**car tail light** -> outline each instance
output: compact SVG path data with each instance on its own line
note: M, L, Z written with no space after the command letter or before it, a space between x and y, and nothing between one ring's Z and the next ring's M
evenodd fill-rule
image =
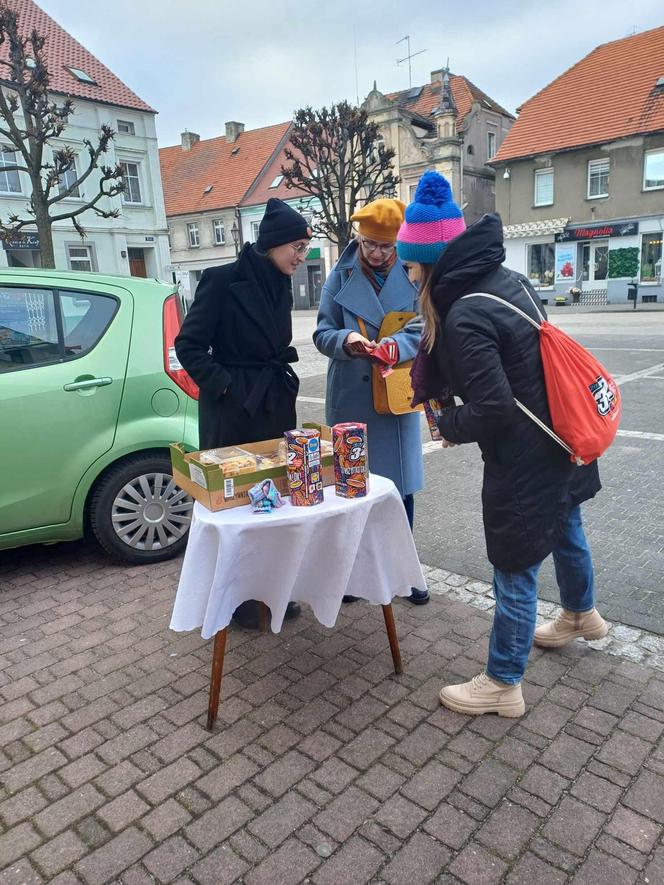
M182 310L177 293L173 294L164 301L163 316L164 364L165 373L189 396L197 400L199 396L199 388L183 368L178 359L175 349L175 339L179 332L182 324Z

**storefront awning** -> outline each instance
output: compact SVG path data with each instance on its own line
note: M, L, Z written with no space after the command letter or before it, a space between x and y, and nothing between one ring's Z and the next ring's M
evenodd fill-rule
M504 238L507 239L560 234L563 231L570 220L569 216L564 218L547 219L504 226Z

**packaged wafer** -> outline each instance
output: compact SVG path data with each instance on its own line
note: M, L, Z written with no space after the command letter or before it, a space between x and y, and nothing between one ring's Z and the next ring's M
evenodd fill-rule
M369 473L367 447L367 429L366 424L358 423L340 423L332 427L335 477L335 491L338 496L349 498L363 497L367 495L369 488Z
M443 412L443 404L438 400L434 399L423 401L424 411L431 435L433 441L441 441L442 437L436 420L441 417Z
M284 433L287 449L287 472L290 500L292 506L311 506L322 503L324 498L321 465L320 431L314 429L291 430Z

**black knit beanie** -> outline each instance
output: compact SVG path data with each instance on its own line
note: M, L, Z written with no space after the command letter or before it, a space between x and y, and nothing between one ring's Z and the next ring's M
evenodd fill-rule
M276 198L270 198L267 203L266 210L259 226L259 235L255 246L259 252L264 253L270 249L281 245L312 237L312 230L305 218L284 202Z

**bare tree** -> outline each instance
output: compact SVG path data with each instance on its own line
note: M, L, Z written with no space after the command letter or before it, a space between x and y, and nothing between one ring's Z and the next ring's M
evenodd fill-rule
M70 220L81 238L86 236L79 217L89 210L104 218L118 217L119 209L103 209L100 203L104 198L112 197L124 191L123 168L118 164L112 167L99 164L115 134L109 125L102 126L94 144L89 138L83 140L87 154L87 164L79 174L76 168L76 153L70 145L51 144L62 135L74 110L74 102L67 96L60 104L49 93L49 73L44 54L45 39L34 28L28 38L19 35L16 12L4 4L0 6L0 45L7 44L7 59L0 61L0 135L3 143L0 147L5 163L0 168L6 174L23 172L29 176L31 188L30 198L22 214L11 213L6 220L0 219L0 239L6 239L25 228L37 228L40 240L42 266L55 268L52 227L55 222ZM68 197L82 194L80 189L95 170L99 171L90 197L75 205L60 203ZM7 155L15 157L12 162Z
M385 147L377 125L369 121L366 111L352 106L345 101L317 111L309 107L296 111L289 145L284 154L290 165L284 165L281 170L287 187L303 191L319 201L321 208L316 221L316 230L336 244L341 252L352 237L351 216L360 206L377 198L394 195L399 179L394 173L392 163L396 152Z

